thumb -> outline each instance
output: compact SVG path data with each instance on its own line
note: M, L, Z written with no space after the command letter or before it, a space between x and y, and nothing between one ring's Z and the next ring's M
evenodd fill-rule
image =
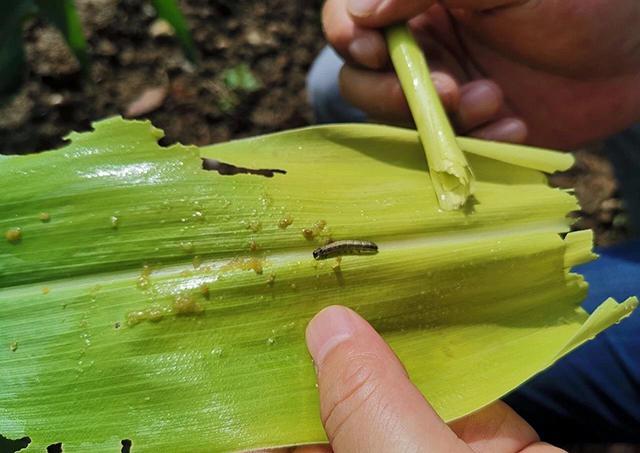
M399 22L408 20L424 12L431 6L436 3L436 0L414 0L410 1L404 0L347 0L347 8L354 22L359 26L375 28L387 26Z
M470 451L438 416L409 379L403 367L391 349L367 322L354 312L344 307L332 306L323 310L312 319L306 330L307 345L317 367L322 421L332 447L335 453L375 451L393 452L398 451L462 452Z

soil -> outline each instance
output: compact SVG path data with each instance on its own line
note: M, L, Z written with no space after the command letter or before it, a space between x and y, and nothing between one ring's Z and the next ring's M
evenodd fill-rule
M593 229L596 243L601 246L613 245L628 239L632 236L631 229L626 211L619 192L618 185L613 168L607 157L603 155L598 147L575 152L576 164L569 171L555 174L550 177L551 184L558 187L574 190L582 209L571 214L576 219L572 229L574 230Z
M70 130L89 130L91 121L118 114L131 117L146 117L166 132L165 143L177 142L201 145L308 125L312 122L312 112L306 101L305 78L311 62L324 44L320 22L321 0L296 1L284 0L181 0L180 4L189 24L200 58L196 66L187 60L169 26L158 18L149 0L76 0L88 44L91 67L87 78L83 73L56 28L35 19L25 25L25 39L28 61L25 83L10 104L0 108L0 153L25 153L59 147ZM617 193L617 185L608 161L593 151L578 152L578 165L570 173L555 177L553 182L563 187L574 186L583 206L576 228L594 228L599 245L615 243L628 236L624 212ZM224 74L238 68L252 76L251 86L243 88L229 83Z
M87 130L93 120L118 114L147 117L166 132L166 141L200 145L306 125L313 119L305 95L305 77L312 60L324 44L321 31L320 14L322 1L255 0L183 0L180 4L189 24L200 58L197 65L189 63L167 24L158 20L149 0L77 0L77 4L88 43L91 65L89 77L83 77L79 66L56 29L36 19L25 26L25 38L28 60L26 82L11 104L0 110L0 153L22 153L53 148L61 145L63 136L72 130ZM225 71L246 64L260 86L254 90L232 89L224 80ZM130 108L149 89L155 97L147 108Z

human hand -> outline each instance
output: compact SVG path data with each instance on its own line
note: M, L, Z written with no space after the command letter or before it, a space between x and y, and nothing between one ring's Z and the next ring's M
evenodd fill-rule
M531 427L503 402L496 403L474 414L448 425L443 422L409 379L404 368L390 348L368 323L354 312L344 307L334 306L322 310L307 326L307 345L317 367L322 422L329 438L330 446L311 446L295 448L295 453L390 452L423 451L434 452L548 453L563 451L540 441Z
M640 118L640 35L636 31L640 23L640 3L634 0L620 0L614 4L603 0L566 0L562 2L547 0L450 0L439 2L432 0L327 0L323 10L323 23L328 40L347 62L341 74L341 90L345 98L373 118L396 123L410 120L410 113L398 82L391 70L383 35L376 29L401 21L407 21L427 54L435 84L458 132L490 139L519 142L526 141L535 145L562 148L573 148L607 136L627 127Z

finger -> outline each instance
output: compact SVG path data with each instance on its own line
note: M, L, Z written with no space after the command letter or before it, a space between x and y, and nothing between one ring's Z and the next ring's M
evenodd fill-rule
M308 325L306 333L307 345L317 367L322 421L334 451L338 453L357 451L419 451L427 444L433 452L455 451L469 451L434 411L410 381L403 367L393 352L367 322L352 311L344 307L332 306L321 311Z
M291 453L294 449L290 447L282 447L280 448L266 449L252 450L245 453Z
M267 449L253 450L246 453L333 453L333 451L329 445L304 445L306 446L292 447L286 447L271 449Z
M511 117L509 118L504 118L488 125L472 131L469 135L475 137L483 139L504 142L516 143L518 144L525 143L528 133L528 129L526 125L521 119Z
M520 6L524 3L529 3L522 0L445 0L444 4L453 10L454 14L460 14L465 10L477 12L489 12L493 10L499 10L508 8L514 6Z
M469 416L454 422L449 425L459 438L468 444L471 449L477 453L510 452L519 452L528 446L537 442L539 438L531 426L507 405L502 402L497 402Z
M470 75L469 66L466 61L466 52L457 36L457 31L447 11L440 5L435 5L426 12L413 18L409 23L412 33L428 60L428 64L431 69L443 68L458 81L468 81Z
M333 453L332 448L328 445L311 445L307 446L296 447L293 451L293 453Z
M411 114L407 102L395 73L389 72L377 72L359 69L344 65L339 76L341 94L349 103L362 110L370 117L396 122L411 121ZM452 111L457 108L460 95L457 82L447 73L435 71L430 74L436 88L442 100L445 110Z
M328 41L345 60L373 69L378 69L388 65L389 59L386 44L380 32L356 26L347 11L345 0L327 0L323 7L322 16L323 28Z
M565 450L554 446L544 442L537 442L530 445L518 453L569 453Z
M488 122L495 119L502 108L503 104L503 97L502 90L493 82L489 80L478 80L463 85L460 89L460 100L458 109L455 114L455 119L456 127L459 131L464 132L468 131Z
M375 28L384 27L399 22L408 20L425 11L437 1L433 0L414 0L410 1L402 0L347 0L347 9L356 24L363 27L368 27Z

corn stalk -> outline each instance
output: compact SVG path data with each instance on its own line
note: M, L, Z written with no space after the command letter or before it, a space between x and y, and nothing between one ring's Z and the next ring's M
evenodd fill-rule
M390 55L411 111L427 160L431 179L440 207L444 210L458 209L466 204L473 193L474 174L458 144L452 127L448 120L432 80L424 53L405 24L391 26L386 33Z

